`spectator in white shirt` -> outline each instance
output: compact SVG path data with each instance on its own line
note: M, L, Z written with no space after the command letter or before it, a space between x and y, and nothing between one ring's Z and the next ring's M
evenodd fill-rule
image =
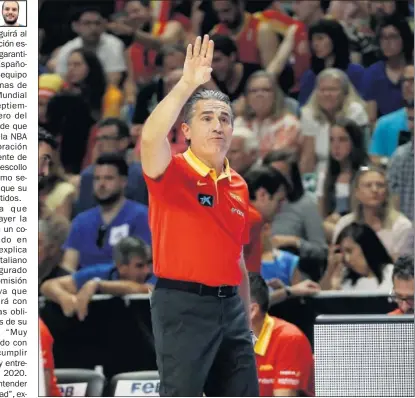
M327 269L324 276L320 282L321 287L325 290L377 291L389 294L393 286L392 281L393 264L390 256L378 236L368 225L356 223L352 223L343 229L336 240L336 244L330 250Z
M74 39L69 41L59 49L52 60L48 62L48 67L64 77L67 73L67 59L73 50L80 48L94 52L102 63L108 82L118 86L122 77L122 73L126 71L126 65L124 55L124 44L120 39L113 35L105 33L106 21L99 9L93 8L85 8L77 13L72 23L72 29L79 35Z
M336 242L340 233L345 227L353 222L366 224L374 230L392 258L396 259L399 255L412 228L412 223L401 213L394 208L392 197L389 189L385 171L379 167L373 166L361 167L356 175L352 189L352 212L341 218L336 225L333 235L333 243Z

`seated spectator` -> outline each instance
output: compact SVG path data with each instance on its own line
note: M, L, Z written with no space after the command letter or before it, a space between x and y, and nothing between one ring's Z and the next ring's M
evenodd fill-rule
M249 77L245 88L246 96L244 115L240 116L235 119L235 127L247 127L255 133L259 142L261 158L272 149L289 148L297 148L299 143L300 127L299 119L286 108L284 95L280 88L275 84L271 75L263 71L257 71Z
M403 72L405 66L413 63L413 49L414 47L413 34L407 22L403 19L395 15L391 15L384 18L379 27L378 34L378 40L383 58L365 70L364 80L363 97L368 103L368 111L370 123L374 125L377 118L394 112L402 107L402 96L400 84Z
M359 126L363 127L368 125L368 118L363 100L359 97L357 93L346 74L338 69L329 68L324 70L318 75L315 89L308 103L302 108L301 123L301 128L304 139L300 161L300 168L303 173L319 173L327 169L327 164L329 153L329 135L330 127L336 118L341 117L346 117L355 121Z
M288 186L286 178L278 171L269 166L258 166L250 170L245 176L248 187L250 198L249 214L250 242L244 248L245 262L249 272L260 272L272 289L270 300L273 305L293 296L315 294L319 289L318 285L311 281L301 281L304 279L298 267L299 257L291 253L273 248L270 225L281 204L285 197Z
M122 73L126 71L125 59L123 54L124 46L121 40L114 36L105 32L105 20L103 15L99 9L92 7L85 7L77 12L73 19L72 26L73 31L78 35L75 39L69 41L65 44L56 52L54 57L48 63L48 67L51 71L55 71L64 78L68 73L68 59L71 53L76 49L81 48L87 51L93 51L96 55L103 66L108 83L118 86L122 77Z
M119 119L115 118L110 118L102 120L98 123L96 136L95 153L97 157L107 153L111 153L120 154L127 162L127 149L130 143L130 138L129 129L126 123ZM127 185L125 189L125 198L147 205L148 201L147 189L142 172L141 164L138 162L132 162L128 164L128 178ZM81 175L79 196L75 206L75 214L78 214L91 208L97 206L97 201L94 195L93 181L94 177L94 165L90 165L82 171Z
M328 241L331 241L332 235L336 224L342 216L350 212L350 197L351 185L355 175L362 166L368 164L368 156L365 149L364 134L361 128L352 120L344 118L338 118L331 127L330 132L330 151L327 170L318 176L317 191L320 213L324 220L324 227Z
M184 44L186 37L184 26L178 20L170 19L157 20L153 18L150 0L130 0L126 3L125 10L127 14L128 27L130 28L129 35L133 37L133 42L128 48L126 52L129 65L129 74L132 74L133 81L141 85L149 82L156 72L156 62L157 52L161 51L164 46Z
M132 138L135 143L134 154L135 159L140 159L141 135L141 130L146 118L151 114L152 110L142 109L139 102L137 102L136 112L133 118L133 123L135 123L132 129ZM181 130L181 125L183 122L183 115L182 111L179 115L168 136L169 141L172 154L183 153L188 147L184 136ZM163 91L158 91L156 100L153 95L152 101L148 104L152 108L156 106L158 102L162 100L179 81L183 73L182 69L175 69L167 74L163 79Z
M411 140L398 148L392 157L388 166L388 181L390 190L393 196L393 199L396 209L402 213L410 220L414 220L414 110L413 106L408 111L408 121Z
M244 64L252 64L265 68L272 59L277 49L278 43L277 37L270 27L268 23L262 22L251 14L245 11L243 0L222 0L213 2L213 8L220 23L214 26L210 35L217 34L229 36L234 40L238 49L238 60Z
M231 168L235 170L238 174L243 175L248 172L251 168L260 163L259 152L259 145L255 134L250 129L242 127L235 127L233 131L231 143L227 155Z
M132 137L135 143L141 132L142 127L145 121L155 107L164 97L167 93L167 90L171 76L176 75L172 72L180 70L183 66L185 58L185 48L180 45L176 45L172 46L166 46L158 53L159 69L159 73L147 82L142 84L138 92L137 96L132 103L134 104L134 111L132 117Z
M98 206L77 215L73 221L69 235L63 247L65 251L62 262L62 267L72 271L82 268L94 266L98 264L109 264L112 260L112 249L123 237L133 236L142 238L146 243L150 244L151 238L148 222L148 211L146 206L132 201L125 198L125 191L128 175L128 165L120 154L103 154L97 159L94 169L94 178L93 187Z
M411 120L413 124L414 112L413 106L414 100L414 65L407 65L404 70L401 82L401 89L404 102L404 107L398 110L381 117L377 120L370 144L369 153L373 162L380 163L382 157L386 157L390 158L399 145L400 135L402 131L408 131Z
M49 280L43 283L41 287L41 292L44 296L60 305L64 314L68 317L72 316L76 313L79 319L83 321L87 315L88 305L93 295L98 294L124 295L142 293L148 293L153 287L146 283L151 271L151 257L149 247L140 239L133 237L122 238L114 247L113 263L103 264L92 267L82 269L70 275Z
M43 220L39 221L38 241L38 275L39 285L46 280L66 275L70 272L60 267L60 266L63 255L62 245L63 245L68 235L70 227L70 224L68 220L62 216L52 215L52 217L47 220Z
M412 228L411 222L401 213L394 209L391 193L389 189L385 171L375 166L363 167L358 171L355 177L351 194L352 206L352 212L342 217L336 225L333 235L333 243L337 241L340 233L345 227L353 222L362 223L366 224L374 230L392 258L397 258L406 239Z
M58 144L54 136L41 127L39 125L38 132L38 184L42 184L44 179L49 175L51 167L53 166L54 152L58 149Z
M45 378L46 396L51 397L61 397L61 393L59 388L57 384L57 380L55 374L55 369L53 353L53 347L54 341L52 336L49 330L44 322L39 317L39 331L44 371Z
M100 61L96 55L90 51L82 49L75 49L68 54L67 63L68 63L67 72L65 76L65 87L64 91L80 95L90 108L92 118L96 120L107 117L117 117L120 115L123 96L121 92L115 85L106 83L106 78Z
M46 176L39 188L39 193L40 199L51 213L62 216L69 220L71 219L73 204L76 199L76 189L74 185L68 181L69 179L60 163L58 152L54 153L54 163L47 178Z
M287 14L281 5L280 1L273 1L269 8L263 11L256 13L255 17L268 23L273 31L278 35L284 37L283 41L279 46L276 55L282 51L282 48L289 44L289 52L279 59L284 59L284 62L275 62L279 66L275 69L275 65L271 66L275 59L268 64L267 71L271 74L273 70L278 77L281 73L289 58L293 59L292 67L293 71L293 85L289 91L298 95L298 91L301 78L303 74L310 66L310 55L307 30L307 27L305 23Z
M344 290L380 292L387 293L391 291L392 283L392 273L393 267L392 260L386 249L377 235L368 225L353 222L342 230L330 250L327 269L320 283L324 290Z
M246 84L248 79L253 73L259 69L259 65L244 64L238 60L238 50L234 41L231 37L223 35L216 34L209 38L214 41L215 45L214 50L214 54L212 64L212 79L205 88L218 89L229 96L230 100L233 102L244 94Z
M407 255L398 258L393 269L392 279L393 283L393 291L391 295L394 302L398 305L397 309L388 314L393 315L414 314L414 260L413 256Z
M254 348L255 352L260 391L260 396L314 396L314 361L310 343L304 333L294 325L276 317L272 317L267 314L269 307L268 287L262 277L256 273L249 273L250 284L251 307L250 312L253 331L258 338Z
M327 246L323 226L323 220L319 214L317 205L312 194L305 192L295 155L292 151L284 150L270 152L263 160L264 165L270 165L281 172L287 179L291 186L287 193L287 201L282 204L281 209L275 216L272 225L272 239L274 247L278 249L285 249L296 252L302 259L310 261L313 265L309 267L314 271L317 270L325 263L327 256Z
M311 51L311 68L304 73L301 79L299 98L300 105L304 105L308 100L315 87L316 78L320 72L327 68L335 68L341 70L346 73L350 81L360 95L362 89L364 68L360 65L351 63L348 38L341 24L334 20L322 19L310 27L308 32Z
M263 224L267 222L271 222L281 206L281 203L285 198L288 185L287 181L283 174L269 166L260 166L251 169L244 177L248 186L250 202L249 211L250 243L244 247L245 260L248 271L259 272L260 268L262 251L261 242L262 238L261 234Z

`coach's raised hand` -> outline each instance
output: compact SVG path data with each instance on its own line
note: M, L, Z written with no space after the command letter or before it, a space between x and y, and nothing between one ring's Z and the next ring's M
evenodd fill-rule
M188 46L183 71L183 80L190 86L196 88L203 84L207 83L211 79L213 53L214 51L214 42L210 40L208 35L205 35L202 43L202 39L199 35L196 40L193 47L190 43Z

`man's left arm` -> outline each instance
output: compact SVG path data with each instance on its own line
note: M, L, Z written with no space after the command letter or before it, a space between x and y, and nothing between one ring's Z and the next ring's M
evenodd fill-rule
M252 327L250 317L250 293L249 278L248 273L245 262L243 248L242 248L240 256L239 264L242 274L242 281L239 289L239 293L241 297L244 304L247 319L250 330Z
M268 23L262 21L258 29L258 38L257 43L260 55L261 60L261 64L264 69L267 68L270 63L273 59L277 51L279 45L277 36L271 29Z
M177 21L170 21L167 25L165 30L161 36L156 37L150 33L145 32L141 30L136 31L134 36L135 40L147 48L152 49L159 51L166 45L173 45L179 43L183 35L183 29L181 24Z

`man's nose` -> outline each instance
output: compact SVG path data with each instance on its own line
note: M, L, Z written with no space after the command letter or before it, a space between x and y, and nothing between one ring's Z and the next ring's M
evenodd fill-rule
M50 168L48 163L41 165L40 173L39 174L43 177L48 177L50 172Z
M221 122L218 117L214 121L214 131L218 132L222 132L223 130Z

